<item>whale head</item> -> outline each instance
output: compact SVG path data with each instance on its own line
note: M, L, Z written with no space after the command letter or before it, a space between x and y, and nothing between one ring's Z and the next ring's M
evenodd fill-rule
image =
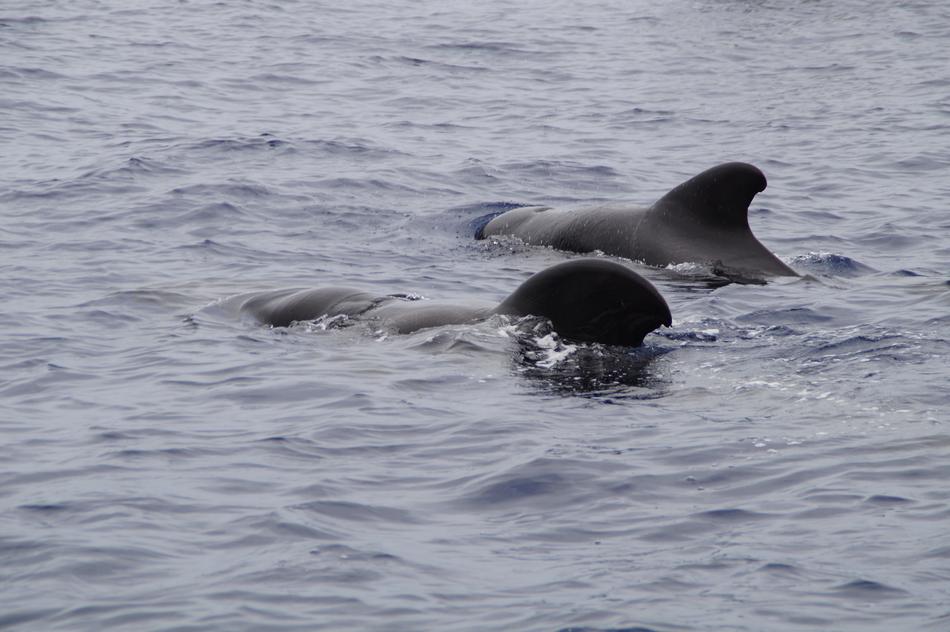
M522 316L533 315L548 318L561 337L580 342L595 342L612 345L639 346L647 333L663 325L670 326L673 320L667 303L651 283L625 266L611 261L598 259L583 259L565 262L551 267L530 277L495 309L495 313Z

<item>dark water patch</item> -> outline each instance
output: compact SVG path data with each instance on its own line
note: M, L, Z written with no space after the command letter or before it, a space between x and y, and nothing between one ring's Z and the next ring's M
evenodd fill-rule
M900 506L914 503L914 501L910 499L898 496L882 495L874 495L869 497L865 500L866 504L885 507L890 506Z
M279 584L304 584L311 585L318 584L334 586L349 586L356 587L361 585L377 583L384 578L385 568L378 568L374 565L353 562L343 556L320 564L326 558L316 557L307 559L307 564L288 564L264 570L247 573L238 577L236 583L240 584L244 583L256 586Z
M250 480L246 478L235 478L218 477L209 479L206 484L201 485L201 489L225 495L240 494L269 494L274 492L276 486L268 481ZM306 493L309 497L319 493L323 495L329 494L329 487L309 486Z
M330 177L332 178L315 178L313 184L318 187L329 190L343 190L351 192L357 190L373 193L420 193L417 188L389 180L385 180L377 178Z
M234 181L220 184L195 184L173 189L169 192L175 195L191 197L197 199L211 197L227 197L239 200L255 199L255 200L274 196L274 190L262 184L246 181Z
M103 442L124 441L136 439L136 435L132 433L113 431L106 431L100 433L96 436L96 440Z
M293 144L267 133L263 133L255 137L222 138L209 139L192 143L184 147L189 151L205 151L213 154L217 153L226 154L278 150L290 151L294 149Z
M486 53L494 55L508 55L521 56L529 54L533 52L511 42L499 41L480 41L478 42L467 42L438 44L427 47L433 50L468 52L479 53Z
M0 202L11 202L40 201L51 202L81 195L83 188L58 180L54 180L33 184L29 189L17 189L13 188L0 194ZM133 192L142 189L123 189L124 192Z
M907 594L904 590L870 580L859 579L838 586L833 589L836 594L840 596L852 599L875 601L880 599L897 598L902 597Z
M406 155L399 148L386 146L365 138L341 138L333 140L323 139L298 141L301 145L318 154L323 154L338 157L349 157L363 159L371 158L382 159Z
M398 556L388 553L377 551L366 551L339 544L329 544L310 550L310 555L315 556L336 556L340 558L355 561L363 561L383 563L407 563L403 559Z
M203 205L197 208L173 215L158 221L146 220L158 226L179 227L186 226L190 224L214 224L220 222L236 222L249 215L243 207L227 202L220 201ZM204 243L211 243L209 239Z
M198 503L190 503L182 502L180 497L171 498L146 496L133 496L131 497L117 497L106 500L81 500L64 504L64 519L70 520L75 519L77 524L92 524L118 516L137 515L164 515L185 516L201 514L205 511L205 505ZM228 511L228 506L219 506L219 510ZM109 514L103 517L103 510L108 510Z
M950 163L950 160L944 152L927 152L908 158L902 159L896 162L894 166L899 171L936 171L945 170Z
M907 340L902 335L885 333L852 336L841 340L819 342L816 346L805 349L802 357L812 358L816 361L823 364L827 362L839 363L844 360L853 360L903 364L909 362L919 363L925 359L918 344ZM815 366L807 366L806 370L812 370Z
M20 505L19 509L27 511L43 513L50 513L64 511L71 509L71 507L67 504L58 503L60 504L32 504Z
M154 449L136 448L127 448L108 452L102 455L108 459L129 462L143 462L157 460L163 463L172 464L180 463L198 459L204 459L218 454L216 450L192 448L158 448Z
M490 506L522 501L526 498L553 494L562 490L568 484L563 477L553 472L531 477L512 477L487 485L469 500L474 504Z
M191 243L177 246L172 250L182 252L192 252L199 253L203 256L213 255L217 257L225 258L229 258L233 257L234 253L245 253L251 261L259 256L258 252L254 251L233 243L219 243L211 239L204 239L196 243ZM216 212L211 212L212 216L216 215Z
M31 540L22 540L9 545L0 542L0 562L8 572L8 578L14 570L30 573L35 569L39 569L55 563L62 558L64 547L46 542L37 542L35 538ZM37 520L37 516L27 516L33 520ZM49 527L48 519L44 526Z
M82 309L88 309L113 306L124 307L133 307L147 309L154 309L158 308L169 311L186 308L194 304L194 297L183 293L165 290L136 289L132 290L124 290L111 293L106 296L81 303L75 307Z
M266 386L253 388L245 386L235 389L227 389L221 393L220 397L248 406L267 409L274 401L291 402L321 402L314 406L313 414L318 415L317 410L354 410L359 411L369 406L369 402L364 395L345 394L341 398L340 393L347 393L347 389L336 384L328 383L322 380L310 380L297 377L284 383L272 381L265 381ZM199 389L204 387L199 382L193 385Z
M516 507L522 511L535 510L551 506L568 506L576 495L594 476L593 467L579 461L568 461L561 459L537 458L480 481L471 481L464 487L475 487L471 491L467 491L454 502L460 507L504 510Z
M133 179L141 176L172 175L186 174L187 171L169 163L146 157L133 156L126 159L124 163L118 166L101 168L85 172L80 176L80 180L85 179L90 179L110 181L116 179Z
M468 64L454 63L411 56L385 56L375 55L368 58L371 63L387 66L410 66L416 68L421 68L431 72L435 75L445 72L452 76L463 76L473 73L481 73L492 72L492 68Z
M522 163L510 163L503 166L505 170L518 172L528 175L547 177L565 175L581 175L603 178L611 178L620 177L621 174L608 165L594 165L565 161L538 161Z
M8 66L0 71L0 78L16 78L34 80L32 79L43 80L57 80L66 79L66 76L46 69L33 67L22 67Z
M890 251L919 248L922 242L930 241L930 236L908 235L909 229L905 227L890 225L885 225L880 227L879 231L855 240L865 248L874 251L885 249Z
M43 101L20 100L5 98L0 98L0 108L9 111L16 111L31 112L35 115L40 112L50 114L65 115L76 114L81 111L79 108L53 103L55 102Z
M813 326L820 323L826 323L834 320L834 315L820 312L808 307L787 307L789 308L767 309L758 310L737 316L736 321L744 323L750 322L768 326L779 324L794 327Z
M639 107L632 108L620 111L612 115L611 120L616 122L617 126L638 125L662 124L672 121L675 117L675 112L668 110L656 110Z
M0 536L0 555L6 556L12 554L16 555L24 553L32 553L47 549L48 544L29 539L19 539L6 536Z
M71 574L83 581L96 582L104 582L120 577L125 581L153 579L165 575L157 568L156 563L165 563L174 560L175 556L140 547L120 546L83 547L75 551L76 561L62 565L54 572Z
M836 505L855 504L861 501L861 497L855 494L820 492L812 493L805 496L808 501L814 503Z
M53 364L49 364L46 371L16 380L4 385L0 391L0 395L13 398L19 398L23 401L34 401L38 397L46 396L50 393L59 393L69 385L84 382L91 382L96 380L96 375L84 369L66 367Z
M314 441L298 437L289 437L276 436L265 438L257 441L267 450L273 452L282 459L298 459L304 462L312 462L317 459L324 458L326 447Z
M767 514L760 513L742 509L731 508L725 509L717 509L706 511L696 515L696 517L702 520L707 520L718 523L741 523L761 520L767 518Z
M259 536L267 538L269 543L282 542L302 541L307 542L316 540L321 541L339 541L343 534L334 531L325 525L319 527L289 521L281 518L276 512L264 515L252 516L245 516L231 522L225 532L231 537L236 532L250 532Z
M494 185L502 180L503 172L476 159L468 159L463 167L454 170L453 175L455 180L463 184L472 185Z
M103 327L131 327L136 325L141 322L141 318L125 314L117 313L99 309L93 310L84 310L77 315L97 324Z
M782 563L773 563L775 562L765 564L756 571L779 577L797 577L802 575L801 570L798 566Z
M4 629L11 627L47 619L61 611L61 609L57 608L43 609L27 609L19 610L12 608L4 614L0 614L0 629Z
M950 545L933 549L927 552L927 557L929 558L950 559Z
M257 590L242 590L229 588L228 590L211 592L208 597L222 602L245 603L268 603L273 607L285 605L310 606L314 605L325 606L336 606L340 608L339 613L351 612L365 610L366 606L364 601L354 597L339 595L306 594L294 592L274 592L258 588ZM245 582L253 584L258 578L245 578ZM313 629L313 622L305 624L305 629Z
M218 536L212 543L203 545L210 550L231 550L244 551L250 548L258 548L270 546L278 542L283 542L284 538L279 539L269 534L256 533L248 534L235 534L230 532L224 533L213 532L210 535Z
M2 23L4 27L12 27L18 25L38 25L45 24L57 21L55 18L44 18L39 16L32 15L23 17L5 16L0 17L0 23Z
M109 629L127 627L146 626L163 622L167 623L182 619L181 615L174 610L174 606L170 605L160 609L149 611L145 605L127 606L119 605L95 608L83 607L61 613L52 619L55 621L63 621L64 623L77 618L95 620L102 629ZM134 612L125 612L134 608ZM178 604L182 606L187 604Z
M292 74L284 74L271 72L259 73L248 77L246 81L276 85L293 86L315 86L330 83L330 80L322 79L313 79L298 75Z
M609 628L589 627L583 626L585 627L574 627L562 628L557 632L659 632L654 628L650 628L638 626L617 628L613 627Z
M606 191L626 191L626 183L619 172L607 165L597 164L593 165L566 160L561 161L537 160L538 161L509 163L501 166L499 176L503 176L505 180L517 182L527 178L533 181L555 183L558 188L564 187L573 192L584 190L593 192L595 196L584 200L587 204L604 199L602 193ZM548 202L558 201L570 203L576 201L574 197L559 197L545 196L541 201Z
M312 514L347 522L375 522L409 524L418 522L409 511L378 505L369 505L351 502L337 501L313 501L307 503L292 505L289 509L307 514Z

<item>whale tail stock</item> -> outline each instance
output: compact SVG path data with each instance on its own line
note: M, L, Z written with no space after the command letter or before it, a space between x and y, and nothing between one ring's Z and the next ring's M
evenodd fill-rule
M522 284L495 309L495 313L520 316L533 315L548 318L560 336L582 342L597 342L614 345L637 346L641 344L646 334L662 325L671 326L672 318L668 305L653 285L635 272L618 263L600 259L581 259L562 263L537 273Z

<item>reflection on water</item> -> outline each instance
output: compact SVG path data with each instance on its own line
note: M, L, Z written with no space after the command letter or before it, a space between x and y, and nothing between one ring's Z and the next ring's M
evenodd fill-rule
M596 344L572 344L560 339L552 332L541 336L521 336L516 339L516 348L513 357L513 370L535 384L540 391L567 396L605 397L628 399L652 399L663 397L668 384L656 366L656 359L669 351L651 344L636 349Z

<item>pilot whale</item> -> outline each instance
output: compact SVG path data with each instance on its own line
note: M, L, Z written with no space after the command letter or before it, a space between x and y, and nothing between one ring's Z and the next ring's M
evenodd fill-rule
M496 235L513 235L530 244L583 253L597 251L657 266L690 262L708 265L716 274L735 279L758 279L771 276L799 276L796 272L770 252L752 233L748 223L748 207L755 195L766 188L767 182L763 173L753 165L733 161L711 168L677 186L648 208L639 208L623 204L614 204L574 210L558 210L545 207L524 207L511 210L491 219L476 235L479 240Z
M531 315L547 318L560 337L579 342L593 342L611 345L639 346L646 334L663 325L670 326L672 318L668 305L653 285L637 273L618 263L602 259L577 259L557 264L531 276L498 305L457 305L425 300L410 300L404 295L377 296L371 293L349 288L288 289L262 292L234 297L241 313L250 315L260 323L280 327L288 326L296 322L338 316L371 321L394 333L409 333L425 328L454 324L475 323L496 314L518 317Z

